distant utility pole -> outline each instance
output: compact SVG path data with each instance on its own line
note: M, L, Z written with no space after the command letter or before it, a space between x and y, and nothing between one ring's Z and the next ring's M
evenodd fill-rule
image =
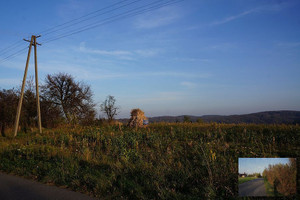
M25 39L23 40L29 42L30 42L27 59L25 69L22 85L21 90L21 94L18 105L16 116L14 131L14 137L16 137L18 129L21 110L24 93L25 83L26 83L26 79L28 68L29 61L30 59L31 47L34 46L35 67L35 72L36 92L36 101L37 105L38 125L40 134L42 133L41 118L40 108L39 93L38 78L37 59L37 45L42 45L36 42L36 38L41 37L39 36L32 35L30 41Z

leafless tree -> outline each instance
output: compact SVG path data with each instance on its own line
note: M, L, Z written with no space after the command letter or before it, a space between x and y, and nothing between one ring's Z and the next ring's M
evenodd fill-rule
M119 111L120 107L116 106L116 100L114 96L108 95L104 102L100 105L100 109L107 117L109 121L112 121L117 114L118 114L118 109Z
M81 82L76 82L73 77L69 74L63 73L57 73L59 74L47 75L45 82L45 85L42 86L42 94L41 96L44 102L51 102L53 106L59 109L68 122L71 122L79 120L80 121L88 119L94 119L95 113L94 109L94 105L92 97L93 95L90 86L87 85Z

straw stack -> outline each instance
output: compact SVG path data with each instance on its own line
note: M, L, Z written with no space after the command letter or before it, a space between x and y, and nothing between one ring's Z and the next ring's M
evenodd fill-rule
M143 111L137 108L138 109L132 109L131 112L131 117L128 124L131 127L142 127L144 126L143 121L148 119L145 116Z

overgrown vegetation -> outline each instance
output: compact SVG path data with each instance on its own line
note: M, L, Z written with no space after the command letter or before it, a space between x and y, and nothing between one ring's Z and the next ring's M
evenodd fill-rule
M266 178L264 178L264 183L266 191L268 197L274 197L274 189L270 183L268 182Z
M6 172L28 177L41 181L69 187L73 190L82 192L105 199L196 199L237 198L238 186L238 157L277 157L289 155L291 157L300 155L299 143L300 129L299 125L252 125L181 123L160 123L152 124L145 128L133 129L122 126L83 127L81 126L60 128L44 130L43 135L37 135L35 131L27 134L21 133L14 140L9 136L0 138L0 169Z
M264 170L263 175L267 181L271 184L274 192L274 195L277 196L281 194L287 196L296 194L296 175L297 171L296 160L295 158L290 158L290 163L288 164L283 164L269 165L269 167L268 168Z

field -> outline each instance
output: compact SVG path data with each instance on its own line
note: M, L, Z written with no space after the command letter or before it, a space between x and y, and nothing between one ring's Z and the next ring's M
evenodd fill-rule
M256 177L239 177L238 180L238 184L239 184L252 180L256 179Z
M124 126L64 127L46 130L46 128L41 136L34 131L29 134L20 133L15 139L8 137L0 137L0 170L38 180L42 182L66 187L104 199L214 199L218 197L228 198L237 197L238 187L238 157L296 157L300 155L300 125L254 125L184 123L158 123L152 124L145 128L133 129Z

